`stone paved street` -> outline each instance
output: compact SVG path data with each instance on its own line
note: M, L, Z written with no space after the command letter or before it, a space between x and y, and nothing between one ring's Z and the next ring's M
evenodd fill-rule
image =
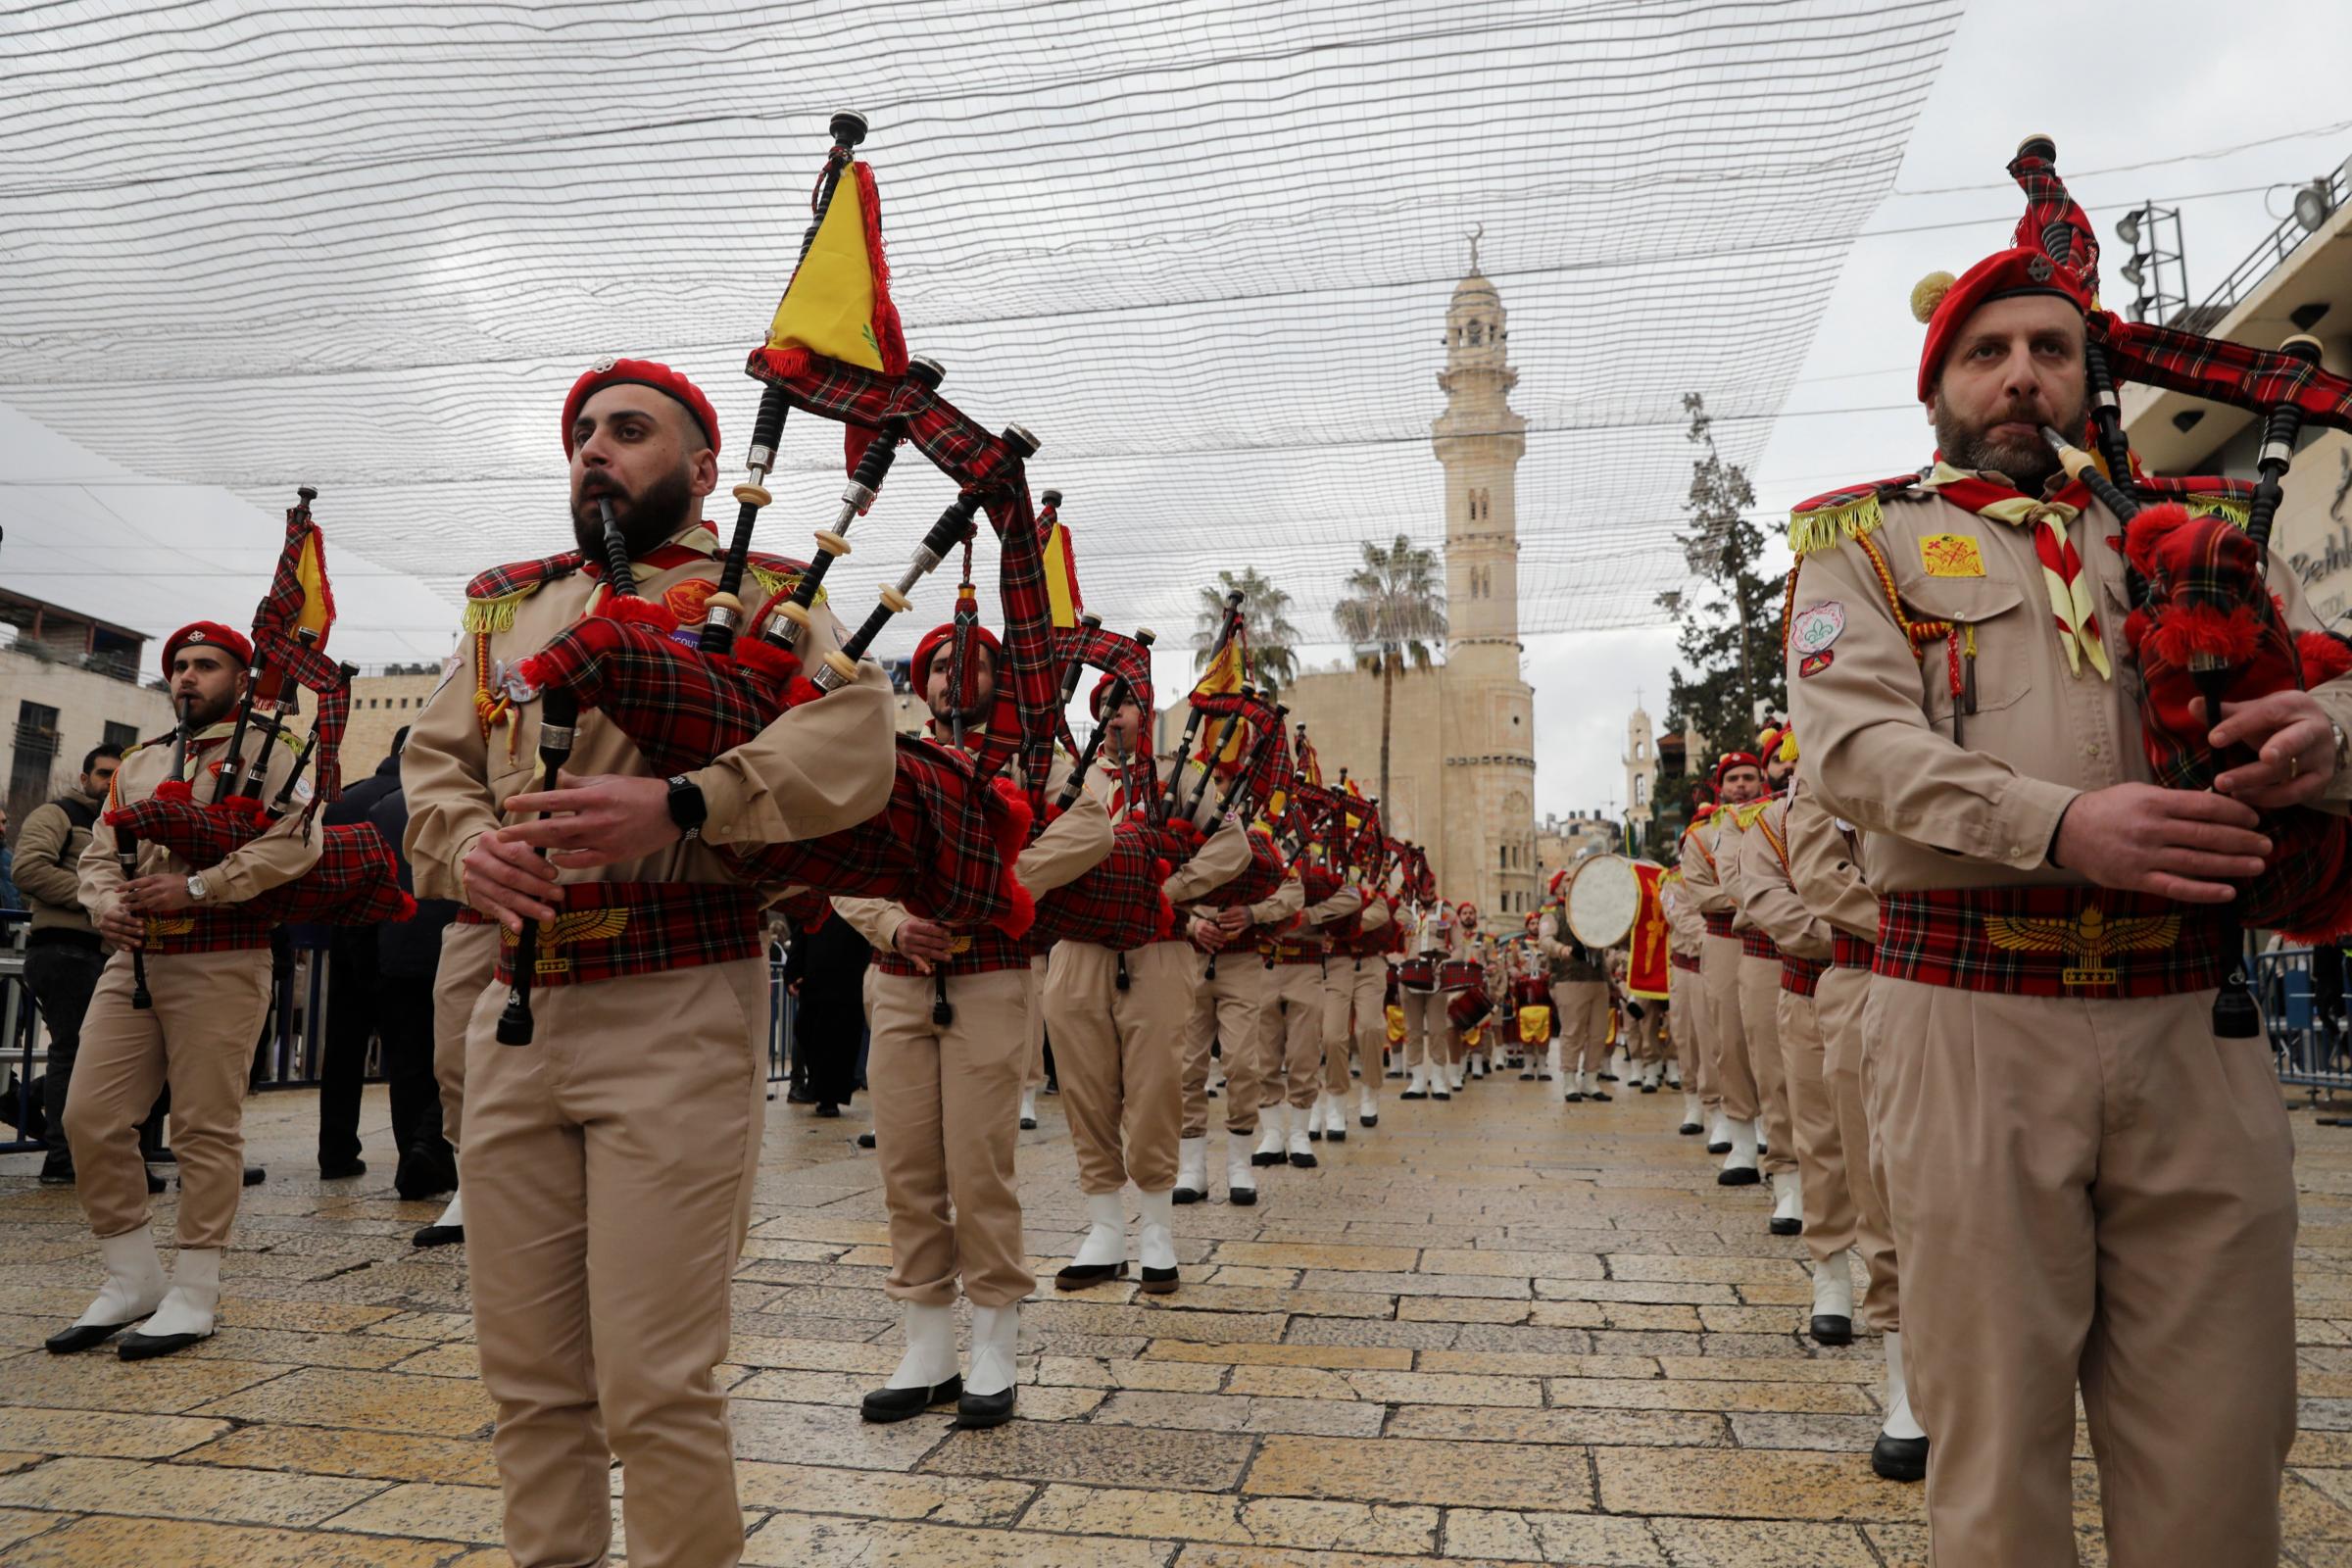
M1024 1311L1022 1421L993 1433L950 1433L945 1414L881 1429L859 1424L856 1398L899 1354L874 1160L850 1147L863 1105L835 1123L775 1102L751 1241L737 1279L730 1366L750 1562L1217 1568L1544 1562L1650 1568L1864 1568L1925 1561L1919 1492L1873 1479L1865 1455L1877 1424L1878 1343L1825 1352L1797 1335L1810 1298L1798 1241L1770 1238L1758 1190L1719 1190L1697 1141L1674 1137L1679 1096L1572 1106L1512 1075L1475 1085L1449 1104L1386 1101L1381 1126L1326 1151L1321 1170L1264 1172L1254 1209L1215 1202L1177 1210L1186 1288L1159 1299L1117 1287L1054 1299L1049 1280L1080 1226L1071 1149L1053 1098L1020 1151L1031 1246L1046 1292ZM502 1563L488 1404L475 1377L461 1250L414 1252L408 1235L438 1209L393 1199L381 1090L367 1104L370 1174L327 1189L315 1179L312 1097L274 1094L252 1104L253 1149L271 1178L246 1197L217 1338L166 1362L124 1366L111 1352L53 1358L38 1343L84 1304L98 1275L71 1192L36 1188L29 1155L0 1162L0 1562L147 1568L489 1568ZM2284 1498L2291 1560L2310 1568L2352 1563L2352 1137L2297 1111L2305 1203L2300 1290L2304 1422ZM2087 1462L2080 1465L2082 1521L2097 1518Z

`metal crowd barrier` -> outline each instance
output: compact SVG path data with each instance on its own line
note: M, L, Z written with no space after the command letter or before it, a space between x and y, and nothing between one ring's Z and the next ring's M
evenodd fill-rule
M2352 1090L2352 1029L2348 1029L2343 981L2315 973L2315 965L2336 964L2336 976L2342 978L2346 961L2341 950L2315 951L2307 948L2261 954L2255 960L2253 983L2275 1054L2280 1084L2307 1089L2314 1102L2325 1093Z

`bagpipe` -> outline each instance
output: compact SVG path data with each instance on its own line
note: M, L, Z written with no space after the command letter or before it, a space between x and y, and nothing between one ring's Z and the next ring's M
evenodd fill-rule
M292 812L307 771L315 782L301 809L302 831L318 837L320 858L308 872L237 906L247 916L274 923L368 924L409 919L415 912L414 899L399 887L397 858L380 833L369 823L315 827L316 811L340 794L339 748L350 710L350 684L357 670L329 660L324 652L334 613L320 532L311 513L317 490L304 485L286 515L286 539L270 584L257 608L246 689L208 800L180 777L191 737L185 715L177 728L171 775L143 802L110 806L104 820L116 833L119 851L142 841L159 845L198 871L211 869ZM290 733L304 688L317 697L317 712L299 744ZM274 754L289 747L296 753L274 796L263 800ZM135 849L125 872L135 875Z
M2297 433L2306 421L2352 432L2352 382L2319 368L2317 343L2292 337L2278 351L2257 349L2149 322L2125 321L2094 306L2085 317L2091 436L2098 462L2054 429L2041 432L2065 470L2121 518L2132 606L2123 633L2141 673L2143 747L2156 782L2174 788L2209 791L2220 774L2246 758L2216 754L2207 737L2224 704L2315 687L2352 670L2352 646L2322 630L2293 631L2267 579L2268 540ZM2128 379L2252 411L2263 418L2263 439L2243 528L2223 514L2192 514L2176 499L2182 485L2140 475L2125 437L2117 386ZM2266 871L2243 885L2231 912L2243 925L2279 929L2293 939L2330 939L2352 929L2352 828L2343 816L2297 807L2263 813L2262 829L2276 847ZM2008 170L2029 200L2014 241L2074 273L2096 298L2098 246L2085 217L2056 172L2054 143L2038 136L2024 142ZM2230 1032L2258 1027L2239 976L2216 1011L2233 1013Z

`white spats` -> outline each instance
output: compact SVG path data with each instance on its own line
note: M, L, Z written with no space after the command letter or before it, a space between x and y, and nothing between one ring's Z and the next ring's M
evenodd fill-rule
M143 1225L133 1231L101 1240L100 1246L106 1272L104 1281L93 1301L74 1322L75 1327L119 1327L152 1314L167 1296L167 1282L149 1230Z
M980 1396L1001 1394L1016 1382L1019 1310L1018 1303L1003 1307L975 1307L972 1316L972 1341L963 1393Z
M1171 1195L1166 1192L1139 1194L1139 1215L1137 1231L1138 1261L1146 1270L1163 1270L1176 1268L1176 1254L1173 1244Z
M1924 1429L1914 1417L1908 1396L1904 1370L1901 1333L1890 1331L1885 1335L1886 1373L1886 1399L1887 1414L1882 1429L1886 1436L1904 1441L1914 1441L1927 1437Z
M1120 1196L1115 1193L1090 1196L1086 1199L1089 1227L1073 1259L1074 1264L1081 1267L1116 1265L1126 1261L1125 1221Z
M215 1331L215 1317L220 1296L220 1250L183 1249L175 1258L171 1287L141 1332L144 1337L158 1340L181 1336L208 1337Z
M1172 1201L1196 1202L1207 1195L1206 1159L1207 1138L1201 1136L1181 1139L1179 1146L1179 1168Z
M1229 1131L1227 1135L1227 1189L1229 1201L1245 1205L1254 1203L1256 1197L1252 1164L1252 1134Z
M957 1361L955 1344L954 1314L953 1307L906 1304L904 1309L906 1348L901 1361L885 1386L892 1389L929 1389L945 1383L956 1375Z

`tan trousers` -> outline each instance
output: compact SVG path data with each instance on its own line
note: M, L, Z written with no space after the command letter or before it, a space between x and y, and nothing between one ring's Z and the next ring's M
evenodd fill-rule
M1702 1047L1706 994L1700 973L1670 967L1669 1018L1685 1090L1698 1095L1703 1105L1715 1109L1721 1103L1707 1052Z
M1561 982L1552 985L1553 1004L1559 1016L1563 1070L1572 1073L1582 1070L1597 1070L1607 1062L1610 1000L1607 985L1602 982Z
M1742 956L1738 938L1708 935L1701 938L1701 979L1707 999L1700 1012L1702 1048L1723 1114L1734 1121L1751 1121L1761 1113L1761 1102L1742 1023L1740 1002L1739 971Z
M1055 1047L1057 1077L1076 1153L1081 1193L1091 1196L1118 1193L1131 1178L1141 1193L1165 1192L1175 1186L1182 1112L1183 1049L1196 974L1189 943L1161 942L1126 954L1127 990L1117 989L1118 954L1109 948L1066 940L1055 945L1040 999Z
M1816 1262L1830 1258L1857 1243L1857 1206L1851 1195L1848 1165L1827 1078L1825 1053L1816 1000L1783 990L1779 994L1777 1023L1793 1125L1794 1149L1802 1178L1804 1238L1809 1254Z
M1352 1012L1356 1058L1362 1086L1377 1099L1385 1068L1385 1054L1388 1045L1386 1003L1388 966L1380 956L1365 956L1351 975Z
M730 1343L730 1284L748 1223L763 1127L768 986L764 961L751 959L533 992L534 1044L508 1048L494 1038L508 988L494 985L479 993L467 1032L466 1138L460 1153L469 1278L483 1381L498 1406L493 1447L505 1494L505 1545L520 1568L562 1568L601 1562L610 1544L610 1457L617 1454L626 1472L625 1521L629 1563L697 1568L737 1563L742 1539L726 1399L713 1375Z
M1028 967L952 977L947 984L954 1018L945 1028L933 1022L934 981L929 977L874 973L868 1075L894 1258L885 1291L893 1299L933 1306L953 1305L958 1278L974 1306L1008 1307L1030 1294L1035 1282L1026 1266L1014 1160L1025 1044L1039 1006L1033 975Z
M1443 993L1418 991L1399 987L1399 1004L1404 1019L1404 1037L1401 1048L1403 1060L1407 1068L1446 1061L1445 997Z
M1767 1175L1798 1171L1794 1130L1778 1028L1780 960L1741 956L1738 970L1738 1004L1747 1062L1754 1079L1769 1151L1758 1162Z
M1186 1139L1205 1137L1208 1125L1206 1086L1210 1071L1212 1044L1223 1041L1225 1126L1230 1133L1255 1133L1262 1090L1259 1045L1264 971L1261 959L1253 953L1223 954L1212 978L1207 973L1210 957L1194 950L1191 956L1196 975L1183 1056L1181 1136Z
M1323 1054L1324 999L1322 967L1318 962L1277 964L1266 974L1270 985L1260 1014L1260 1057L1264 1086L1264 1104L1284 1101L1298 1109L1310 1107L1318 1093Z
M269 1011L271 981L271 952L259 950L148 956L146 967L152 1009L132 1008L132 960L127 951L109 957L86 1012L64 1113L64 1127L76 1171L76 1193L95 1236L105 1239L144 1228L152 1209L136 1132L167 1083L171 1087L170 1143L177 1156L181 1187L176 1225L179 1247L210 1250L226 1248L242 1190L242 1107L257 1041Z
M1024 1091L1037 1091L1047 1083L1045 1055L1049 1025L1042 1007L1032 1007L1028 1027L1028 1050L1022 1084ZM1041 994L1050 963L1050 954L1032 957L1033 995ZM1059 1080L1057 1054L1055 1081L1058 1088Z
M2116 1568L2269 1568L2279 1560L2281 1472L2297 1425L2293 1255L2297 1220L2291 1134L2265 1040L2218 1040L2211 1031L2212 991L2146 1000L2034 1000L1873 977L1863 1014L1874 1061L1871 1123L1887 1150L1888 1200L1905 1277L1906 1364L1915 1410L1932 1441L1927 1501L1936 1568L2037 1568L2075 1562L2070 1469L2078 1379L2098 1464L2108 1561Z
M465 1096L466 1040L471 1014L482 991L493 983L501 928L494 923L470 924L452 922L443 931L433 989L434 1072L443 1110L443 1134L454 1148L459 1147Z
M1856 1243L1869 1275L1860 1314L1866 1325L1883 1333L1901 1330L1898 1263L1886 1201L1886 1181L1879 1140L1873 1137L1866 1109L1871 1071L1863 1015L1871 979L1869 970L1834 967L1825 973L1815 1001L1824 1038L1826 1071L1855 1214Z
M1350 1059L1357 1060L1365 1083L1376 1084L1381 1073L1386 1035L1384 1002L1386 967L1381 959L1334 956L1328 962L1323 988L1324 1005L1322 1024L1324 1051L1322 1087L1331 1094L1343 1094L1350 1085Z

